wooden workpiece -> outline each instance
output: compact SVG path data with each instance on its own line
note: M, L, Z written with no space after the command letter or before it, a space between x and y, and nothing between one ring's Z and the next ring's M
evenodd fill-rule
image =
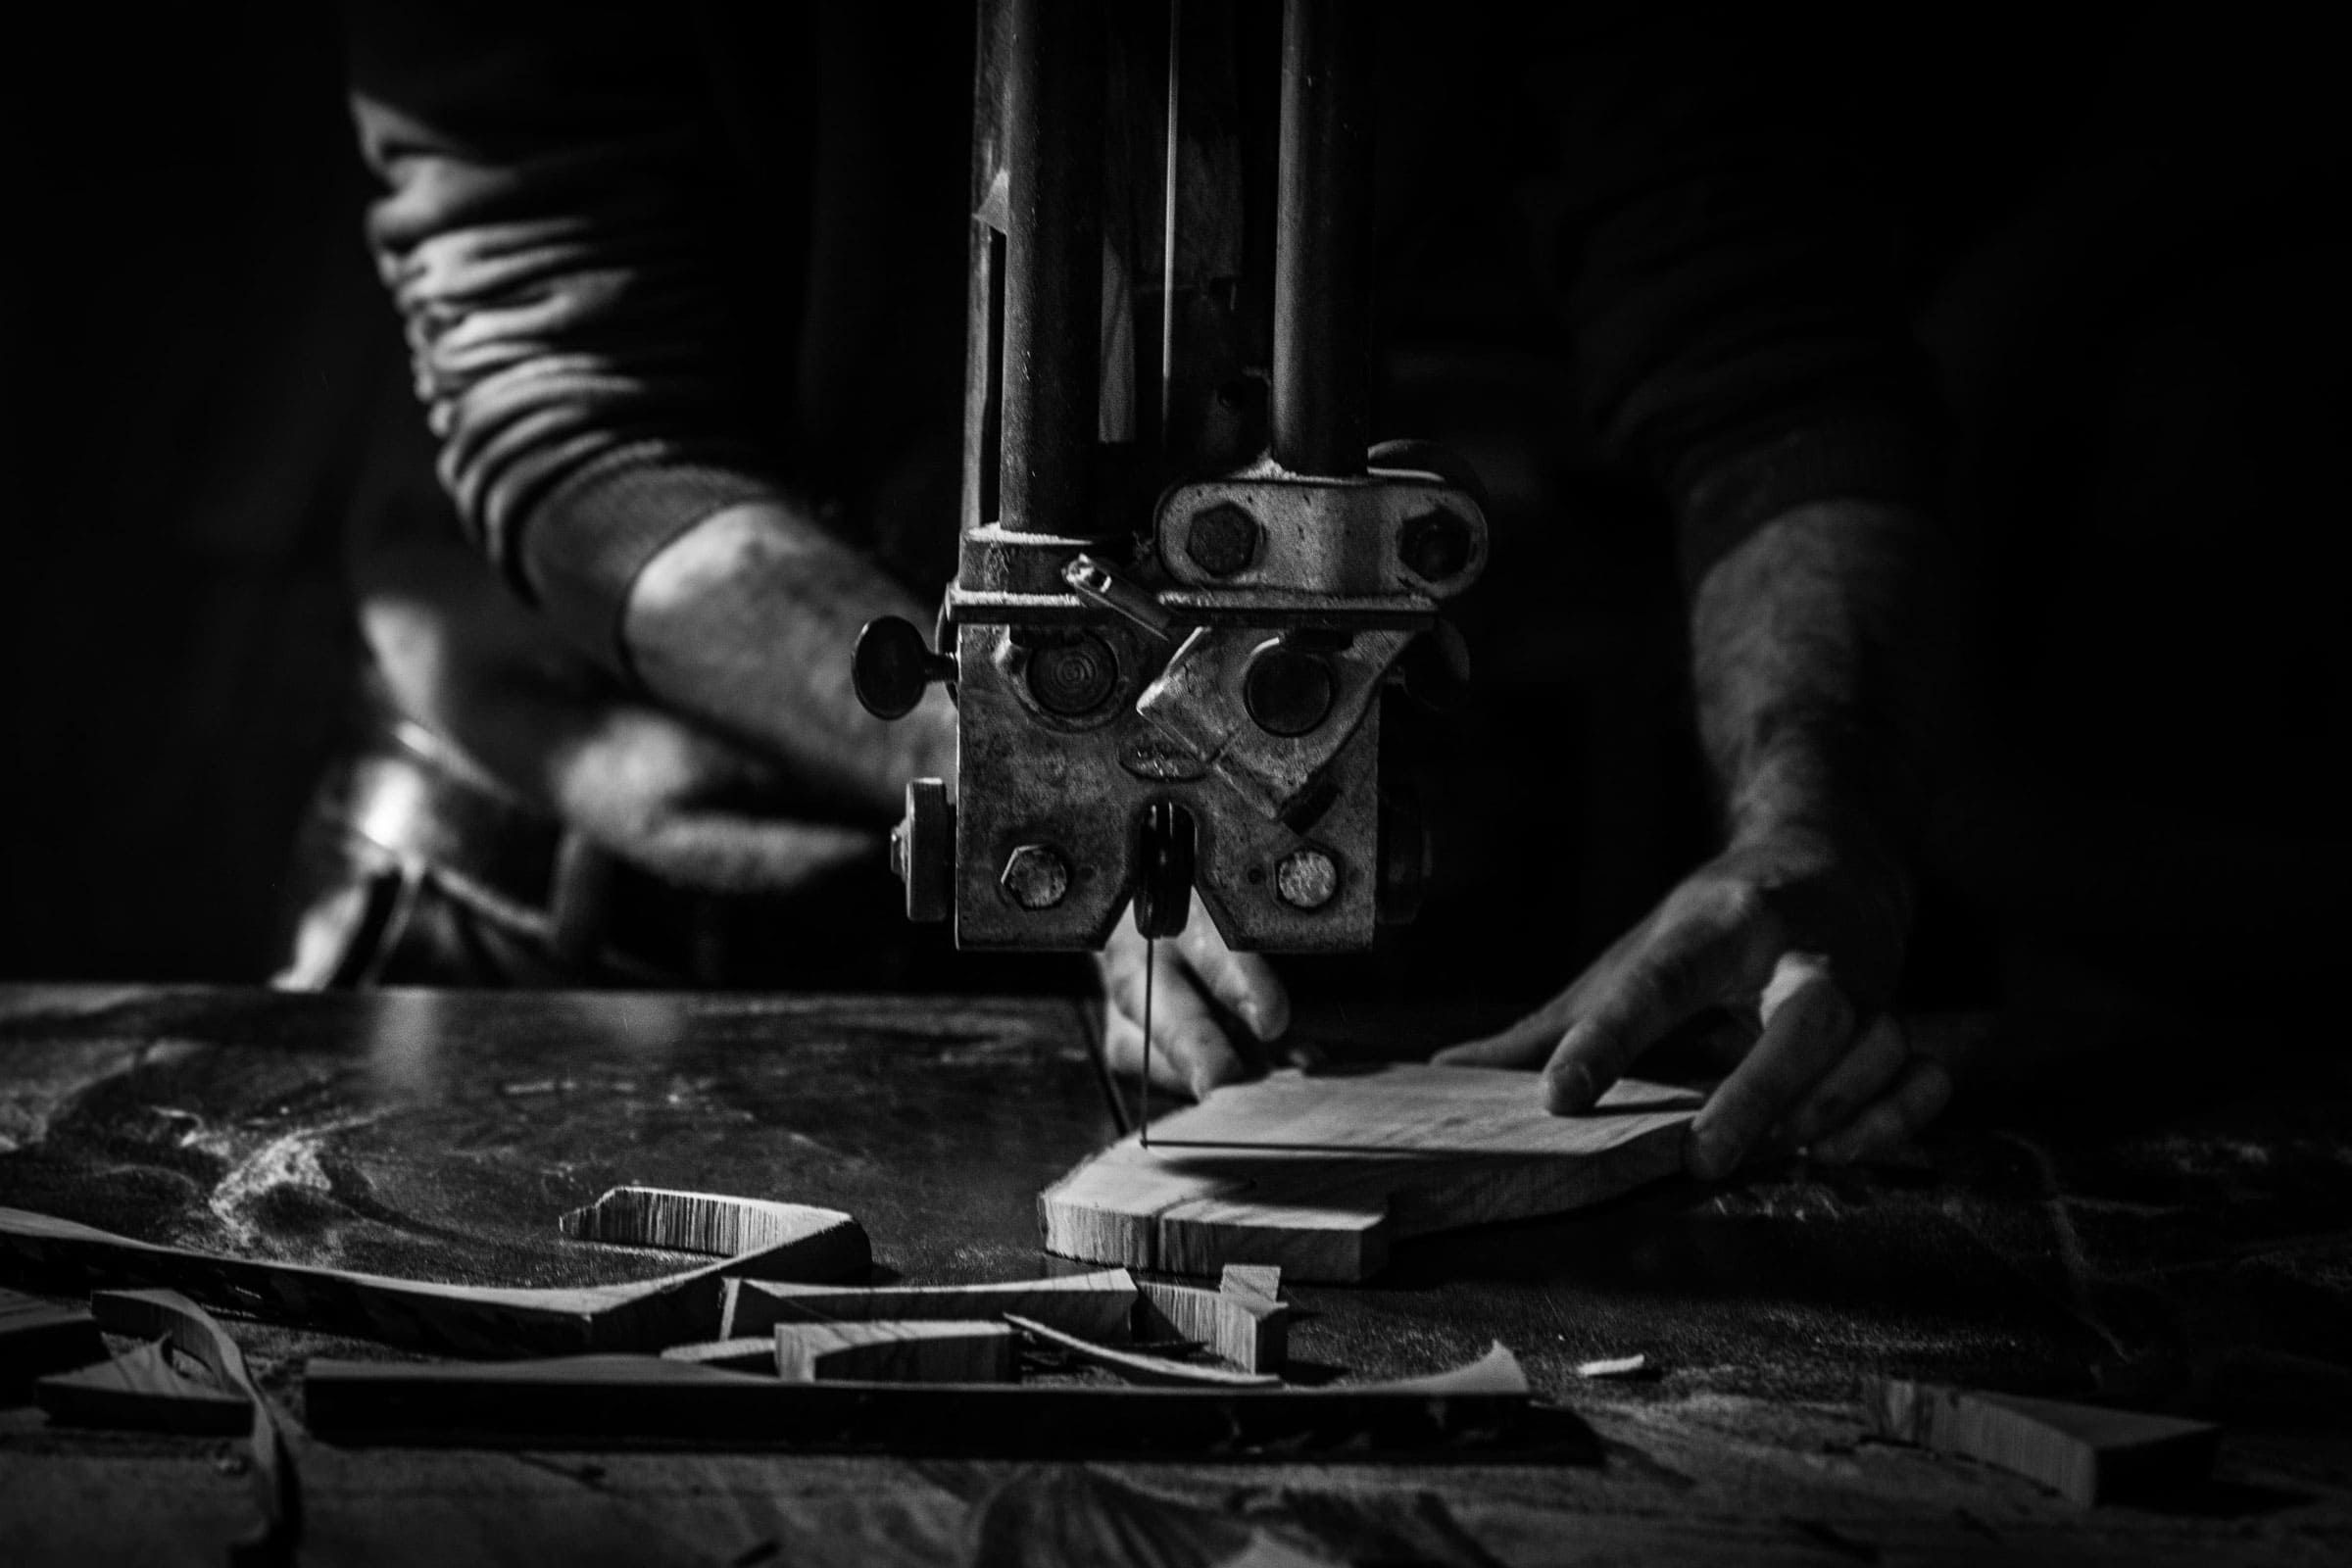
M41 1280L79 1289L108 1285L158 1286L180 1291L196 1301L267 1320L445 1353L469 1355L568 1353L604 1349L658 1349L667 1345L719 1338L722 1277L738 1272L813 1281L842 1278L870 1266L870 1246L855 1218L836 1210L766 1203L766 1210L796 1212L798 1226L760 1223L767 1243L756 1251L668 1276L625 1285L542 1289L453 1285L212 1254L139 1242L66 1220L15 1208L0 1208L0 1261Z
M25 1395L38 1377L103 1360L109 1352L93 1316L81 1307L59 1305L0 1288L0 1400L12 1401Z
M1879 1436L1943 1452L1966 1456L2040 1483L2075 1502L2086 1506L2128 1495L2146 1495L2198 1482L2209 1476L2219 1443L2219 1427L2204 1422L2055 1400L2030 1398L1874 1376L1864 1381L1862 1398L1866 1416Z
M1323 1449L1361 1453L1479 1444L1508 1435L1527 1415L1530 1388L1515 1358L1498 1344L1481 1361L1431 1377L1350 1388L1127 1388L855 1382L791 1383L649 1356L588 1356L514 1362L427 1364L312 1360L305 1373L305 1413L314 1434L334 1443L523 1447L760 1445L938 1453L1172 1454L1213 1459L1274 1449L1289 1458Z
M1011 1311L1091 1340L1124 1340L1137 1297L1136 1281L1124 1268L995 1284L861 1289L782 1284L760 1280L731 1280L726 1284L717 1339L724 1340L759 1335L786 1322L921 1321L990 1319Z
M173 1365L167 1341L140 1345L123 1354L75 1371L53 1374L34 1384L34 1399L53 1422L95 1428L145 1430L201 1435L233 1435L249 1431L252 1421L251 1402L244 1395L191 1378Z
M776 1374L787 1382L1004 1383L1013 1381L1014 1331L1004 1322L971 1320L886 1320L871 1322L788 1323L775 1326L772 1350Z
M1132 1135L1084 1161L1039 1197L1039 1223L1047 1251L1082 1260L1188 1274L1213 1274L1228 1263L1278 1264L1292 1277L1312 1282L1357 1282L1379 1271L1394 1241L1420 1234L1571 1210L1679 1172L1684 1130L1702 1101L1692 1092L1628 1080L1613 1086L1592 1113L1567 1118L1547 1113L1534 1074L1486 1068L1393 1064L1371 1072L1309 1076L1293 1069L1214 1090L1199 1104L1154 1123L1149 1150Z

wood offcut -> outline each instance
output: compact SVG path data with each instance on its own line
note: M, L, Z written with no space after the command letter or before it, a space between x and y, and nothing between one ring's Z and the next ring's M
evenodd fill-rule
M71 1290L117 1285L172 1288L206 1305L255 1318L459 1355L560 1354L608 1349L656 1350L667 1345L719 1338L722 1277L740 1273L816 1281L844 1278L870 1267L870 1247L856 1219L835 1209L765 1203L767 1211L789 1211L793 1222L760 1229L760 1250L695 1269L631 1284L573 1288L510 1288L447 1284L213 1254L140 1242L52 1216L0 1206L0 1269Z
M1132 1136L1090 1157L1039 1197L1039 1219L1046 1250L1068 1258L1187 1274L1211 1275L1228 1263L1278 1264L1290 1277L1314 1282L1352 1282L1377 1273L1397 1239L1467 1226L1561 1212L1600 1201L1681 1170L1683 1132L1702 1102L1697 1093L1628 1080L1618 1083L1585 1116L1552 1116L1528 1073L1483 1068L1394 1064L1368 1073L1307 1076L1293 1070L1214 1090L1198 1105L1159 1120L1148 1151Z
M1280 1386L1280 1378L1266 1374L1187 1363L1100 1345L1013 1314L1007 1314L1006 1322L1035 1341L1110 1371L1130 1382L1155 1386L1199 1385L1245 1388L1268 1388Z
M120 1356L81 1369L41 1378L34 1386L34 1400L54 1423L97 1428L157 1431L196 1435L235 1435L249 1431L252 1419L250 1400L240 1393L191 1378L172 1364L168 1341L142 1345Z
M1227 1291L1148 1282L1139 1286L1141 1296L1136 1312L1138 1337L1149 1340L1173 1339L1199 1342L1247 1372L1279 1372L1286 1363L1289 1308L1270 1298L1248 1291Z
M2084 1506L2132 1495L2149 1495L2199 1482L2209 1476L2219 1444L2220 1428L2204 1422L2055 1400L2022 1397L1875 1376L1865 1380L1861 1396L1866 1417L1880 1437L1975 1459L2031 1479Z
M1014 1379L1014 1331L1002 1321L873 1321L777 1324L771 1345L775 1373L787 1382L1007 1383Z
M24 1396L40 1376L104 1360L109 1352L93 1316L82 1307L61 1305L0 1289L0 1400L14 1401Z
M1137 1296L1137 1284L1124 1268L1048 1278L981 1285L864 1288L818 1287L753 1280L728 1281L717 1338L723 1340L765 1334L781 1323L993 1319L1011 1311L1092 1340L1124 1340Z
M494 1363L395 1363L314 1359L305 1370L305 1410L311 1431L331 1443L433 1446L610 1448L639 1445L779 1446L894 1452L1057 1455L1178 1454L1197 1459L1277 1451L1287 1459L1318 1452L1367 1453L1484 1446L1507 1439L1528 1416L1530 1389L1516 1358L1498 1345L1478 1362L1425 1379L1328 1389L1064 1387L977 1384L790 1383L650 1356L595 1356Z
M249 1472L262 1524L256 1534L236 1546L235 1560L260 1563L282 1561L289 1556L300 1532L299 1493L292 1463L269 1402L256 1387L239 1347L220 1323L185 1296L171 1290L104 1291L92 1297L91 1313L106 1331L130 1338L163 1342L205 1366L220 1389L240 1396L246 1402Z

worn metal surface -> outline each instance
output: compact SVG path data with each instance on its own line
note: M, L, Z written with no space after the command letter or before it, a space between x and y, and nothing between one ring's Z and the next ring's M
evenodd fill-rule
M2352 1455L2341 1413L2352 1336L2352 1065L2316 1054L2152 1102L2052 1100L2012 1128L1961 1128L1937 1143L1936 1172L1836 1178L1783 1168L1717 1191L1663 1190L1579 1216L1408 1243L1372 1288L1296 1291L1295 1375L1364 1378L1427 1371L1503 1340L1599 1433L1603 1465L1520 1462L1401 1470L1360 1466L1129 1467L1115 1473L1167 1505L1254 1520L1297 1542L1418 1543L1438 1562L1619 1560L1644 1551L1725 1561L1950 1560L2015 1552L2044 1560L2337 1561L2352 1544ZM924 1284L1034 1274L1033 1194L1112 1129L1067 1003L411 994L319 998L240 992L39 989L0 992L0 1199L155 1241L482 1282L549 1284L610 1277L613 1255L559 1241L555 1216L622 1180L733 1191L848 1207L867 1225L884 1268ZM591 1459L351 1453L299 1445L311 1529L324 1560L439 1553L448 1561L527 1560L579 1544L587 1560L724 1559L771 1541L789 1560L957 1562L1004 1466L662 1454ZM2229 1425L2220 1482L2165 1511L2073 1509L2011 1478L1866 1441L1850 1394L1862 1368L2057 1395L2127 1386L2145 1404L2213 1413ZM62 1561L182 1528L194 1560L236 1532L238 1489L198 1442L58 1435L21 1409L0 1412L0 1556ZM241 1324L264 1385L300 1419L298 1354L365 1348ZM1661 1371L1653 1382L1581 1382L1577 1361L1641 1351Z

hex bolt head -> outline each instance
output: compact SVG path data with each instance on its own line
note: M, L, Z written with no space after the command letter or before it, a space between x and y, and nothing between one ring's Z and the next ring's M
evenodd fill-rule
M1283 903L1300 910L1313 911L1330 903L1338 891L1339 871L1335 859L1326 852L1310 846L1291 852L1278 862L1275 872L1276 893Z
M1070 879L1069 866L1060 853L1051 845L1031 844L1017 847L1008 858L1000 881L1002 889L1017 906L1030 910L1041 910L1056 906L1066 896Z
M1255 561L1262 542L1262 530L1254 517L1239 504L1225 500L1195 514L1186 537L1185 551L1192 564L1211 577L1228 578L1248 568Z
M1401 525L1398 540L1398 560L1406 568L1427 581L1442 581L1459 574L1470 563L1473 542L1468 522L1448 511L1439 508L1408 517Z

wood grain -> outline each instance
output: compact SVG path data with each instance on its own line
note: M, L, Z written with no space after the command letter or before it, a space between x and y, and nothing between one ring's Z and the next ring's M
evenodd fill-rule
M1943 1452L1963 1455L2034 1480L2083 1506L2191 1485L2210 1474L2219 1442L2219 1427L2204 1422L2062 1401L2031 1398L1877 1377L1864 1380L1864 1412L1879 1435Z
M870 1267L870 1246L854 1218L837 1210L807 1207L802 1231L760 1251L656 1279L623 1285L561 1289L463 1286L213 1254L144 1243L47 1215L0 1206L0 1265L73 1289L115 1284L177 1289L199 1303L247 1316L445 1353L467 1355L558 1354L606 1349L658 1349L667 1345L720 1337L721 1277L741 1272L813 1280L836 1279Z
M393 1363L313 1359L305 1373L305 1414L315 1435L341 1444L605 1448L639 1446L761 1446L912 1453L1172 1454L1202 1460L1277 1451L1288 1459L1318 1452L1369 1453L1490 1445L1507 1438L1527 1417L1530 1388L1515 1358L1498 1344L1478 1362L1437 1376L1385 1384L1321 1389L1127 1388L864 1383L788 1383L649 1356L593 1356L492 1363Z
M34 1399L54 1423L101 1428L160 1431L200 1435L235 1435L249 1431L253 1420L248 1397L187 1376L172 1365L167 1341L157 1341L92 1366L40 1379L34 1386Z
M257 1389L238 1345L216 1319L180 1293L167 1290L99 1292L92 1298L92 1314L106 1331L133 1338L161 1340L206 1366L221 1389L239 1395L247 1405L250 1475L261 1521L256 1533L233 1548L232 1560L273 1563L289 1559L300 1533L300 1496L294 1470L270 1403Z
M61 1305L0 1289L0 1399L14 1400L30 1389L36 1379L53 1372L86 1365L105 1359L109 1351L93 1316L81 1307Z
M1199 1342L1246 1372L1279 1372L1286 1363L1289 1309L1271 1298L1254 1294L1148 1282L1138 1286L1142 1294L1137 1309L1138 1336L1149 1339L1169 1338Z
M781 1323L773 1331L772 1353L776 1374L787 1382L1004 1383L1013 1381L1014 1331L1004 1322L975 1320L884 1320L865 1322Z
M1039 1220L1046 1250L1067 1257L1187 1274L1216 1274L1226 1263L1278 1264L1295 1279L1345 1283L1369 1278L1385 1263L1391 1243L1414 1235L1575 1209L1678 1172L1684 1129L1702 1102L1695 1092L1622 1080L1588 1116L1558 1117L1544 1111L1534 1075L1496 1069L1397 1064L1366 1073L1311 1076L1289 1070L1212 1091L1200 1104L1158 1121L1149 1151L1132 1136L1090 1157L1039 1197Z
M730 1281L725 1288L718 1337L723 1340L762 1334L782 1323L992 1319L1011 1311L1093 1340L1125 1339L1138 1289L1127 1269L1115 1269L996 1284L917 1287L846 1288L781 1284L755 1280Z

